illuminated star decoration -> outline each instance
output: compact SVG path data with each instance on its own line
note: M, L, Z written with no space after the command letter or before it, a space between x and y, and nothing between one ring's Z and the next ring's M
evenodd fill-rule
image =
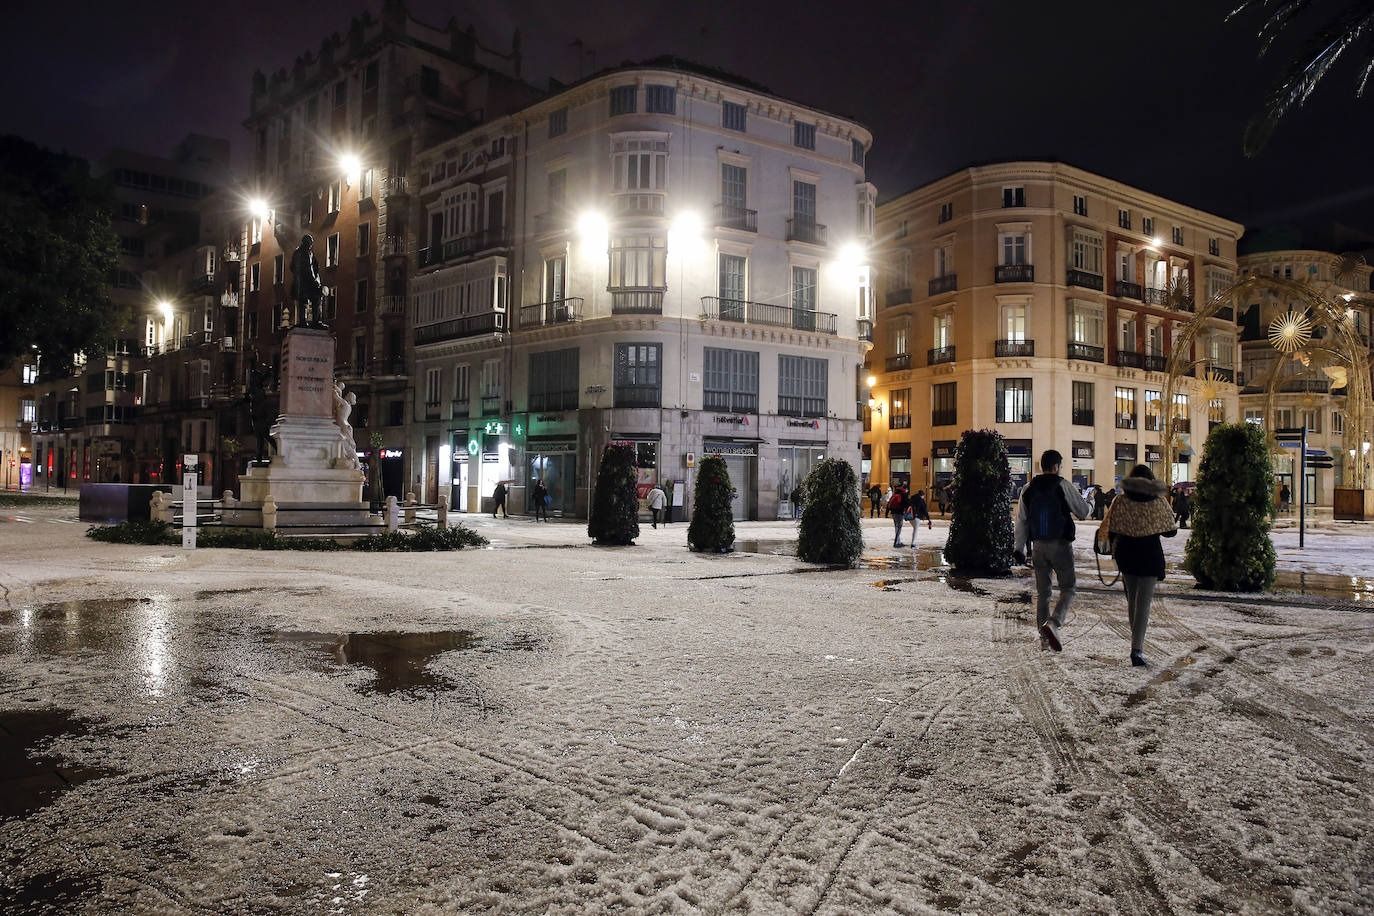
M1269 338L1273 346L1282 353L1293 353L1306 346L1311 341L1312 322L1306 315L1290 310L1285 314L1274 319L1269 328Z

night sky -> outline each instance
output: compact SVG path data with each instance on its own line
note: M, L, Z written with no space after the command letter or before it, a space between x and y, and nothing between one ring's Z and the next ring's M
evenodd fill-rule
M1232 0L993 2L962 0L895 3L657 2L411 0L411 12L429 23L472 22L486 44L505 50L517 25L522 30L526 77L541 85L549 74L569 81L580 76L574 38L597 50L597 67L672 53L745 75L783 96L857 118L875 131L869 173L884 199L972 163L1022 157L1058 158L1251 225L1335 219L1374 233L1374 174L1370 173L1374 97L1354 99L1355 63L1347 60L1331 74L1305 109L1290 118L1260 157L1247 161L1240 152L1242 130L1285 58L1256 61L1255 22L1223 23ZM187 130L229 137L241 169L248 143L242 128L252 71L286 66L364 9L380 10L381 0L338 0L329 4L266 2L71 4L23 1L6 16L10 41L0 64L0 84L7 88L0 130L94 157L113 144L165 154Z

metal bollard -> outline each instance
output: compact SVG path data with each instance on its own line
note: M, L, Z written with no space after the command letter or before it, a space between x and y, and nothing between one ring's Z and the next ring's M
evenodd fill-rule
M439 495L436 512L437 526L439 530L446 530L448 526L447 514L448 515L448 495Z
M395 531L399 526L399 509L397 500L395 496L388 496L386 500L384 513L386 526L389 531Z
M264 531L275 531L277 523L277 514L278 508L273 497L269 494L261 506L262 525Z

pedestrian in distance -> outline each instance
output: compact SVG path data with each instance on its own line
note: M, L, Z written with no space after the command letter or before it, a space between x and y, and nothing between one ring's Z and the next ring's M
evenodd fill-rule
M536 479L532 491L532 501L534 505L536 522L542 520L548 522L548 506L551 501L549 492L541 480Z
M946 488L943 486L937 486L934 491L935 498L939 512L943 518L946 514L947 496Z
M893 491L888 503L887 509L895 524L894 548L902 548L901 536L906 520L906 512L908 508L908 497L905 487L898 485Z
M911 547L915 548L917 544L917 537L920 523L924 521L929 529L933 527L927 502L923 490L918 490L909 500L905 513L906 519L911 522L912 527L911 540Z
M652 518L652 527L656 529L660 518L660 514L666 506L667 502L665 491L658 485L656 484L649 492L647 499Z
M875 483L870 486L868 493L870 505L870 518L878 517L882 508L883 493L881 488Z
M1172 510L1178 527L1187 529L1191 508L1191 501L1184 487L1180 486L1175 488L1172 504ZM1123 488L1125 481L1123 479Z
M1061 476L1062 454L1052 449L1043 453L1040 460L1041 472L1024 487L1019 499L1015 523L1015 560L1025 565L1028 551L1035 578L1037 597L1037 628L1041 638L1041 648L1062 651L1060 633L1075 592L1076 580L1073 558L1075 532L1074 519L1085 520L1089 514L1089 506L1073 484ZM1051 576L1058 582L1059 596L1052 616L1050 616Z
M803 510L804 490L802 484L799 483L790 493L790 498L793 519L799 518Z
M502 481L497 484L493 493L493 518L497 517L498 510L505 518L509 518L506 508L506 502L508 490L505 482Z
M883 498L884 512L884 516L890 516L891 512L890 506L895 489L894 484L889 483L886 488Z
M1106 532L1124 585L1131 632L1130 664L1140 667L1148 665L1143 652L1153 596L1157 582L1165 580L1165 561L1160 537L1175 537L1178 531L1174 512L1167 499L1167 490L1163 482L1156 480L1148 465L1136 465L1128 477L1122 480L1123 496L1114 501L1100 530Z
M1285 483L1281 485L1279 492L1279 511L1286 514L1290 511L1291 497L1291 491L1288 485Z
M1109 501L1106 493L1100 485L1093 485L1093 518L1100 521L1104 519Z

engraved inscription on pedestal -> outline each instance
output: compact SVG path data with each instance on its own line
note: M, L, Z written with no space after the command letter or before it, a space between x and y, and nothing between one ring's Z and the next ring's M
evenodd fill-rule
M329 332L294 328L287 335L283 353L280 412L283 417L322 417L334 419L334 338Z

